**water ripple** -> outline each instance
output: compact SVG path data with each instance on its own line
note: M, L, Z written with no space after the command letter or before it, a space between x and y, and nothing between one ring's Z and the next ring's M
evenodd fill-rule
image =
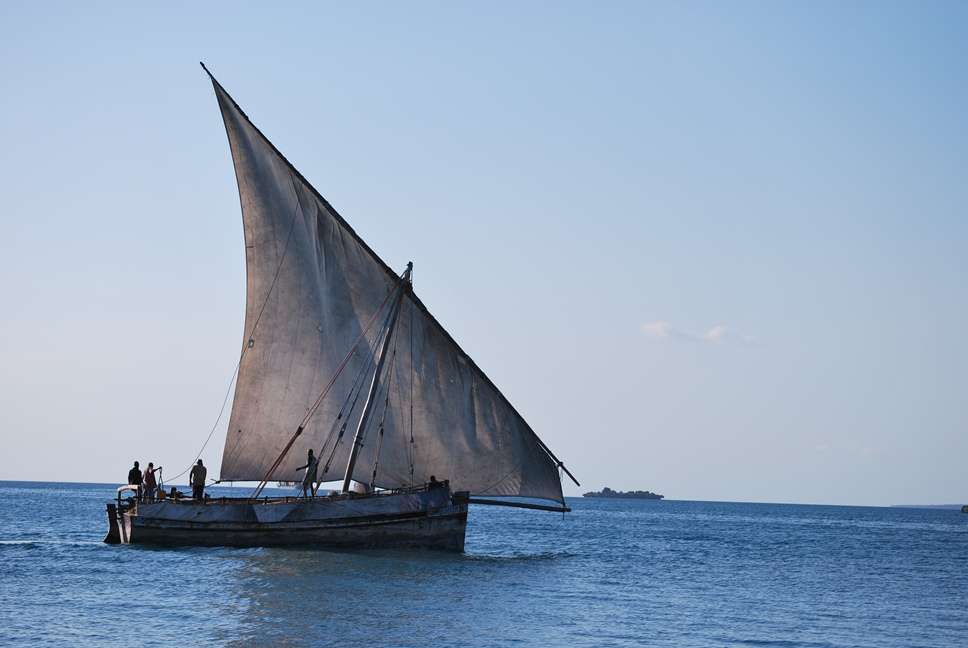
M415 551L110 547L102 544L105 502L113 497L113 487L93 485L0 484L0 645L113 646L123 637L147 646L202 644L225 646L342 646L353 644L408 647L573 646L630 646L891 647L968 645L968 518L955 511L674 502L573 500L574 513L567 516L485 507L471 511L465 555Z

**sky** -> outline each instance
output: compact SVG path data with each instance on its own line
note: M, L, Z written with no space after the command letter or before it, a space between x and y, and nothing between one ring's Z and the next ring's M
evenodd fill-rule
M968 502L968 286L968 125L968 6L962 3L786 2L165 4L7 3L0 5L0 162L5 202L0 214L0 480L122 481L133 459L163 464L169 476L190 464L216 420L241 344L245 271L238 195L224 130L202 59L258 126L393 268L413 260L416 293L583 484L565 486L566 496L601 487L654 490L676 499L887 505ZM218 467L226 422L224 417L201 457Z

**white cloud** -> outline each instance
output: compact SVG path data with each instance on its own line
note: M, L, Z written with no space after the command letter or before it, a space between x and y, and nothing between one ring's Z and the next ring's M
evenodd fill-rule
M717 324L704 333L701 337L704 341L717 344L722 342L726 336L727 332L727 328L721 324Z
M673 327L667 322L663 321L654 321L642 325L643 332L652 337L661 338L665 338L669 337Z
M641 331L652 338L661 339L675 339L707 344L722 344L728 342L737 342L747 345L755 345L757 341L752 335L734 335L728 327L723 324L716 324L702 333L696 333L675 327L669 322L665 320L656 320L642 324Z

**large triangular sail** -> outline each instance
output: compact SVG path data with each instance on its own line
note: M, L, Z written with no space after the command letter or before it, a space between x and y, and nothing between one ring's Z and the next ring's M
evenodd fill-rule
M337 396L324 399L294 446L269 478L292 480L309 447L332 455L329 472L319 474L322 481L341 479L351 445L348 438L334 447L334 423L344 403L342 395L351 393L378 343L379 330L363 331L399 285L400 277L388 267L258 130L216 80L212 80L225 125L238 181L246 244L247 294L244 345L221 468L221 480L262 480L325 386L337 375L330 393ZM356 462L352 478L385 489L429 481L430 475L450 480L452 489L479 495L531 497L563 501L558 471L559 463L504 396L434 318L410 289L406 291L400 310L382 393L389 404L380 416L383 442L366 440ZM362 352L353 354L340 372L349 351L362 336ZM353 431L360 412L353 411L347 424ZM377 460L380 466L375 480L371 477Z

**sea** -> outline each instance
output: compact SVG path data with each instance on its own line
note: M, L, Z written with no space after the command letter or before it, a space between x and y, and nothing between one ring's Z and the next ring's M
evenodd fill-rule
M481 506L470 512L465 552L231 548L158 548L103 545L106 526L105 503L113 498L116 485L21 482L0 482L0 646L384 646L413 647L572 646L937 647L968 646L968 516L958 510L675 501L569 499L570 514Z

